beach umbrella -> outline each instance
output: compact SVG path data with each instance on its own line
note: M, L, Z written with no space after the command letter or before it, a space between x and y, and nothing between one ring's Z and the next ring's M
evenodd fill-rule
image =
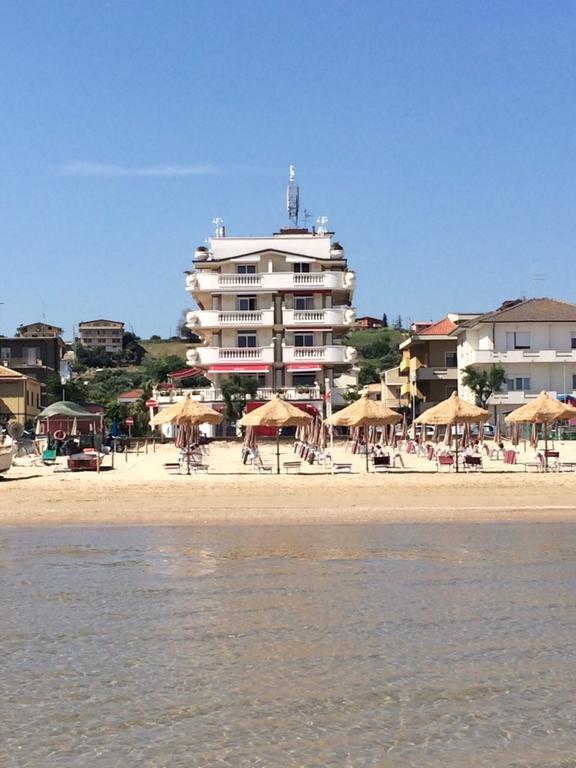
M334 414L330 418L325 420L325 423L335 426L360 427L364 428L366 457L366 468L368 472L368 444L369 440L368 427L383 426L398 423L402 417L395 411L387 407L382 402L370 400L366 393L355 402Z
M239 420L238 424L242 426L258 426L275 427L277 431L276 439L277 470L277 474L280 474L280 457L279 436L281 427L296 427L306 425L311 425L313 419L311 415L285 401L278 393L272 399L263 405L246 414Z
M545 451L545 469L547 472L548 466L546 453L548 445L548 425L561 421L576 418L576 408L566 403L564 403L549 395L547 391L542 391L537 398L513 411L505 417L507 422L511 423L517 428L519 424L528 423L535 425L539 423L543 424L544 429Z
M178 425L181 424L188 424L197 425L205 423L212 424L218 424L222 422L224 418L222 414L203 404L193 400L188 393L183 399L169 406L158 413L148 422L153 426L169 423Z
M445 425L447 428L446 441L448 438L448 432L450 427L460 424L464 425L468 424L479 423L482 430L483 424L489 417L489 412L459 397L455 391L450 396L450 397L427 410L415 419L415 423L423 425L429 424L434 425ZM458 471L458 439L456 435L456 471Z

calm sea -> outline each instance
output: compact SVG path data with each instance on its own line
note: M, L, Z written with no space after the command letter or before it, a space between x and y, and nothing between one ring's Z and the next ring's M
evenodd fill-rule
M565 524L315 526L311 527L211 527L0 529L0 767L5 768L260 767L497 768L570 768L576 765L576 526Z

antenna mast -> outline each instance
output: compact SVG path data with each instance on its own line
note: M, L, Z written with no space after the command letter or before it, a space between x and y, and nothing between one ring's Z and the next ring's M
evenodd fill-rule
M287 188L286 198L287 202L287 209L290 225L296 228L298 227L299 203L299 198L300 192L299 187L295 179L295 166L290 164L289 173L289 182Z

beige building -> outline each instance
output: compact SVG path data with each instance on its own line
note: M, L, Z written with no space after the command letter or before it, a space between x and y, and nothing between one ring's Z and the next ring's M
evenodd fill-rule
M123 346L124 323L122 322L103 319L87 321L79 322L78 333L78 340L83 346L91 348L103 348L108 352L117 352L122 350Z
M16 335L25 338L51 338L62 337L63 329L57 326L42 322L35 323L18 326Z
M41 410L41 383L35 379L4 366L0 366L0 424L4 424L10 420L15 419L23 424L33 421Z

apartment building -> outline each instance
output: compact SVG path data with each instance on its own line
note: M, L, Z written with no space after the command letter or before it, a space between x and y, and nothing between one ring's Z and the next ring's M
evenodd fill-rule
M186 286L199 307L187 315L187 325L204 340L204 344L188 350L187 363L204 370L217 389L222 378L233 374L248 375L257 378L260 387L272 390L313 388L327 379L332 383L340 374L350 369L356 358L356 351L344 341L355 319L352 303L355 276L348 267L343 248L332 240L332 234L288 227L270 237L213 237L208 246L196 249L194 271L187 274Z
M62 357L65 345L59 336L40 337L36 336L16 336L14 337L0 337L0 364L15 371L38 381L41 387L41 407L48 405L48 398L46 390L46 385L50 379L55 376L60 377Z
M495 409L496 414L505 414L528 402L544 389L553 395L576 392L576 304L548 298L534 298L526 300L506 301L495 311L478 316L459 326L454 332L457 342L458 366L460 370L469 365L482 369L497 365L505 369L506 383L502 391L493 395L488 404ZM472 402L473 394L460 383L459 394Z
M0 364L0 425L4 425L13 418L24 425L30 424L40 412L41 404L41 383L35 379Z
M124 322L101 319L97 320L85 321L79 323L78 330L78 341L84 346L90 348L103 348L108 352L118 352L122 350L123 346Z

